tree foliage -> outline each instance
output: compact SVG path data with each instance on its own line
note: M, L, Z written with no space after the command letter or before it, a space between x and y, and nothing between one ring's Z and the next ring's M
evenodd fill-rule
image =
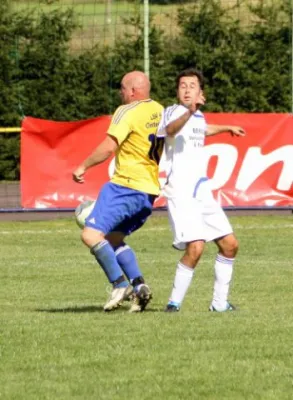
M240 19L230 17L217 0L193 1L192 6L179 9L177 22L178 36L171 42L169 37L151 23L150 33L150 72L152 84L152 96L166 105L176 101L175 78L179 71L190 66L195 66L203 71L206 82L207 110L215 112L289 112L291 105L291 47L290 0L266 7L261 0L254 2L250 9L254 22L244 27ZM118 88L123 74L134 69L143 70L143 29L139 14L126 22L135 26L136 36L125 35L116 41L115 47L98 46L78 54L71 52L70 41L73 33L78 27L73 10L56 10L38 15L11 12L8 0L1 0L0 5L0 126L18 126L23 115L56 120L78 120L111 113L119 104ZM16 179L19 175L19 140L17 136L1 135L0 140L0 179ZM152 0L156 3L167 4L168 0Z

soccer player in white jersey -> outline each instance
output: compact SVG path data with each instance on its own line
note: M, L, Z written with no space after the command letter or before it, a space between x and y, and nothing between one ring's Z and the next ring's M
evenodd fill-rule
M205 172L204 149L205 136L226 132L230 132L232 135L241 136L245 134L243 129L235 126L207 125L203 114L198 108L206 102L203 93L203 76L198 70L190 69L181 72L177 78L177 94L179 103L165 109L158 130L157 137L165 137L165 148L167 167L167 180L164 190L167 201L168 213L174 236L173 247L186 251L178 263L172 291L166 308L167 312L179 311L184 298L190 285L206 242L214 241L218 249L214 267L215 271L215 277L213 297L209 310L223 312L235 309L228 301L229 288L232 277L234 260L238 249L238 243L231 226L223 210L214 198Z

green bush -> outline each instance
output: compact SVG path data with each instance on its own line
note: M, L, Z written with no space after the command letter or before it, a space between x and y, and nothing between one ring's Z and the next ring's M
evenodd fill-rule
M226 12L216 0L208 0L198 3L198 13L183 7L178 12L178 37L172 40L151 24L150 37L150 72L152 84L152 96L166 105L176 101L174 81L177 73L186 67L195 66L203 70L206 80L207 110L213 112L290 112L291 102L290 66L291 62L291 44L290 5L288 0L281 4L265 6L261 0L251 7L251 12L257 22L244 29L238 19L228 19ZM76 18L72 10L57 10L40 14L37 19L31 14L11 13L8 0L2 0L0 4L0 126L19 126L22 114L42 118L64 121L85 119L99 115L112 113L119 103L118 87L123 74L133 69L143 70L143 31L139 15L128 21L139 33L137 37L126 35L117 40L114 48L98 46L79 54L73 54L70 49L70 38L77 27ZM0 179L19 179L19 136L2 135L0 139L1 150L0 159Z

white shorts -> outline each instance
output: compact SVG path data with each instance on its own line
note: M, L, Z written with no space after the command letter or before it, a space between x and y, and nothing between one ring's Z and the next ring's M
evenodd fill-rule
M186 243L198 240L203 240L207 242L212 241L218 238L223 237L233 232L233 230L226 215L221 207L213 197L211 190L209 188L209 184L203 183L200 187L195 198L173 198L167 199L168 214L174 237L173 242L173 246L179 250L185 250L186 246Z

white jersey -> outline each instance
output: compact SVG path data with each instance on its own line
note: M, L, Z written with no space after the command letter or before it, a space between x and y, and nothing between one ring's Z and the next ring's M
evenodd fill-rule
M204 148L207 125L204 116L201 111L196 111L189 119L178 133L173 137L167 136L165 129L168 124L182 116L188 110L184 106L176 104L165 109L158 128L157 137L165 137L165 149L167 181L163 190L163 194L168 198L189 197L196 197L196 192L201 182L207 180L206 173L206 160Z

